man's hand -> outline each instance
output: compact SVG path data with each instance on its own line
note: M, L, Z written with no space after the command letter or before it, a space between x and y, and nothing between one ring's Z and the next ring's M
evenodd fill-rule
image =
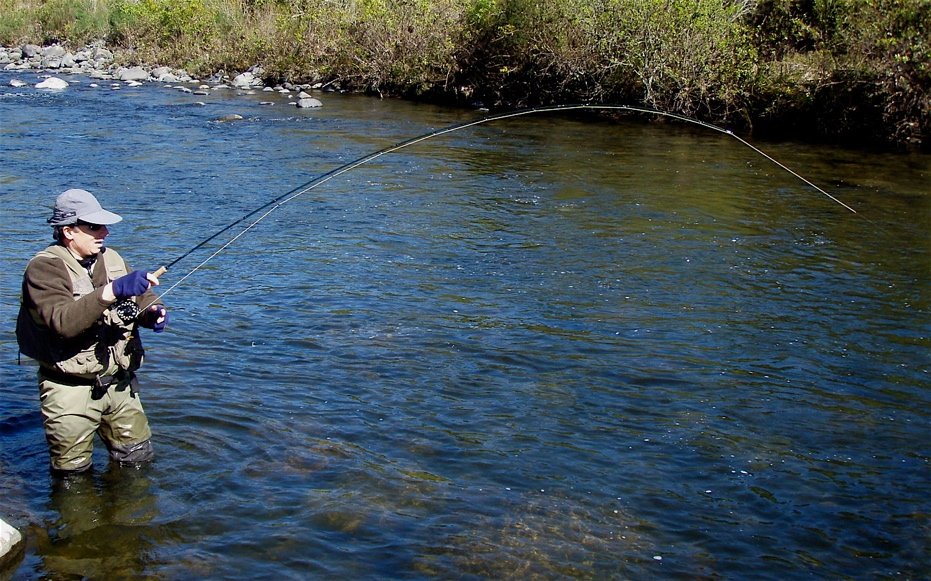
M157 277L146 272L137 270L116 279L110 284L112 294L115 299L123 299L142 295L152 285L159 285Z
M140 325L144 327L150 328L157 333L163 332L168 323L168 315L167 310L164 306L158 305L151 305L146 311L140 321Z

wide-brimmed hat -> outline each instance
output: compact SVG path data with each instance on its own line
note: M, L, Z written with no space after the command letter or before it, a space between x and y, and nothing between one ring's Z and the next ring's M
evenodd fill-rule
M53 226L73 225L79 221L95 224L109 225L114 224L122 220L121 216L103 209L97 199L88 191L81 189L68 189L56 198L52 217L48 219L48 223Z

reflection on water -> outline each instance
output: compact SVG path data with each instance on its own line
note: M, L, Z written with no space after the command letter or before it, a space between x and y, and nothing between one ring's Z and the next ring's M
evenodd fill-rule
M101 455L94 474L66 486L50 482L31 366L16 366L12 325L0 326L4 396L0 403L0 483L9 515L32 539L16 577L301 578L745 578L768 579L926 577L929 549L928 507L929 232L928 157L878 155L772 143L763 148L859 210L855 216L731 139L671 124L619 123L551 116L496 122L440 137L353 170L281 207L164 297L173 312L169 332L149 336L142 395L155 433L157 460L140 471L109 467ZM313 177L404 139L473 117L473 112L331 94L315 112L259 105L258 97L215 93L203 107L161 86L96 92L81 83L65 93L11 92L0 97L0 190L9 241L0 250L0 314L11 321L25 260L48 240L43 225L53 194L72 186L88 187L125 217L110 239L137 268L166 264L237 218ZM167 285L183 279L224 237L164 276ZM244 115L241 123L212 122L229 112Z
M57 576L71 576L83 578L138 577L145 572L153 549L168 538L157 526L150 526L159 514L146 469L111 467L101 474L92 472L63 478L54 478L51 485L49 508L54 516L50 522L32 524L28 532L44 570L55 572Z

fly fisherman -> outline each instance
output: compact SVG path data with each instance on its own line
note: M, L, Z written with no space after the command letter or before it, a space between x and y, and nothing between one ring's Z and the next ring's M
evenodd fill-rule
M31 259L24 273L21 304L16 331L21 352L38 361L39 397L53 474L79 473L91 468L94 433L101 435L112 460L128 463L148 462L153 456L150 428L138 395L135 372L143 362L143 350L138 331L140 325L161 333L169 322L166 309L149 288L159 282L155 275L142 271L132 271L117 252L104 246L109 226L123 220L120 216L104 209L92 194L82 189L69 189L57 197L49 223L53 228L54 243ZM148 307L142 314L138 307Z

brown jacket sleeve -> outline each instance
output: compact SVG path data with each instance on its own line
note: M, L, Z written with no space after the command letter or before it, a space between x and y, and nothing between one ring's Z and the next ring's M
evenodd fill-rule
M23 296L27 306L34 306L45 325L54 333L65 338L75 338L95 324L109 304L102 299L103 287L96 288L93 292L74 301L71 279L65 264L57 258L37 257L30 261L25 272L23 284ZM96 284L98 279L96 270L94 278Z

